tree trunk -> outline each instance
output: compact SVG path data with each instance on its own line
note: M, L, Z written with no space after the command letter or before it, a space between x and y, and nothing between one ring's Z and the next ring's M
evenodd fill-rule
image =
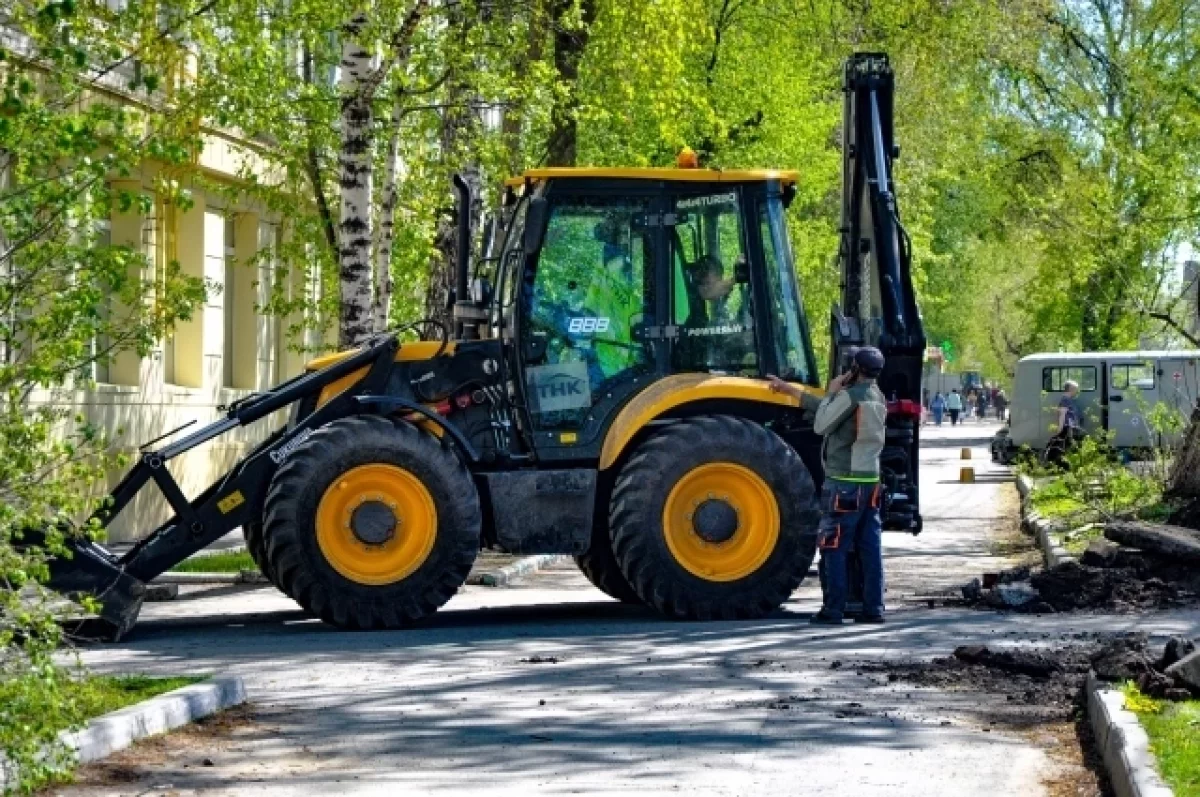
M375 291L372 312L375 332L386 331L389 325L391 300L393 289L391 266L394 232L395 211L398 199L398 171L400 127L403 115L401 96L397 96L393 106L384 177L379 222L376 228L375 263Z
M1193 409L1188 427L1176 452L1169 479L1169 493L1182 498L1195 499L1200 498L1200 402Z
M574 0L551 0L551 12L554 29L553 46L553 59L558 81L562 84L562 90L551 111L551 131L547 147L547 163L551 166L574 166L577 162L577 121L578 101L576 86L580 67L597 11L595 0L580 0L580 14L581 24L578 28L568 27L566 19L574 7Z
M358 346L373 332L371 246L373 112L371 82L371 55L357 39L367 24L365 15L357 14L344 26L341 65L341 146L339 156L341 203L339 230L339 260L341 293L339 344L342 349Z

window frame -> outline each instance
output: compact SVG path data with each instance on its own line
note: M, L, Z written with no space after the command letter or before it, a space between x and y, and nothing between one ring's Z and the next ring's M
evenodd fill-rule
M1154 390L1158 384L1157 368L1152 361L1112 363L1109 368L1109 385L1110 389L1123 391L1132 389L1137 390ZM1130 378L1130 371L1135 368L1140 369L1144 368L1148 370L1150 375L1150 385L1135 384ZM1124 374L1124 385L1119 385L1115 382L1119 368Z
M1091 392L1097 392L1099 384L1096 365L1059 365L1057 366L1044 366L1042 370L1042 391L1049 393L1060 393L1065 391L1065 382L1070 381L1076 381L1079 386L1080 393ZM1091 379L1089 388L1082 375L1090 371ZM1055 388L1054 372L1061 372L1061 376ZM1074 378L1070 375L1070 371L1079 371L1079 378Z

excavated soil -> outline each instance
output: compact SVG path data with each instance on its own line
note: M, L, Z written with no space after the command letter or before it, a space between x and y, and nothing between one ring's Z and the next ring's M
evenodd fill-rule
M1034 574L1030 580L1041 596L1041 600L1055 611L1101 610L1107 613L1120 613L1153 609L1166 609L1200 604L1200 569L1180 564L1147 554L1123 552L1117 567L1092 567L1075 562L1066 562L1054 568Z

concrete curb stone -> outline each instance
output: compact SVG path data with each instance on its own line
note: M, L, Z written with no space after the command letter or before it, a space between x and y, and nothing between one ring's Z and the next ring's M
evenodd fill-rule
M137 740L166 732L246 701L246 692L242 678L234 676L218 676L202 682L177 689L93 719L82 730L60 734L60 740L75 753L77 763L82 764L98 760L130 746ZM0 768L0 790L9 786L5 777L6 768Z
M1021 525L1025 531L1036 538L1042 553L1045 566L1049 569L1067 561L1077 561L1057 540L1057 535L1065 530L1062 523L1044 518L1032 508L1029 497L1035 486L1034 480L1026 474L1019 474L1015 481L1018 492L1021 498Z
M568 561L570 556L547 554L527 557L497 570L473 574L467 580L466 584L495 587L508 585L519 578L533 573L552 565Z
M1093 672L1089 672L1087 682L1087 710L1097 747L1100 751L1115 793L1120 797L1173 797L1173 792L1162 780L1155 767L1155 759L1150 750L1148 737L1134 713L1124 709L1124 693L1107 688Z
M260 572L256 570L244 570L236 573L214 572L209 573L201 572L165 572L153 579L152 584L201 585L208 584L265 584L269 583L266 577Z

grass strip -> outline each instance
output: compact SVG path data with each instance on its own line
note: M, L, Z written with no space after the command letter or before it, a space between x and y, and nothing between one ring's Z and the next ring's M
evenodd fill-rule
M247 551L240 551L226 552L189 558L171 568L171 572L235 573L245 570L259 570Z
M1170 702L1156 700L1142 695L1134 684L1126 684L1123 689L1126 696L1126 707L1135 713L1150 738L1151 749L1156 758L1160 775L1179 797L1186 795L1200 795L1200 701Z

